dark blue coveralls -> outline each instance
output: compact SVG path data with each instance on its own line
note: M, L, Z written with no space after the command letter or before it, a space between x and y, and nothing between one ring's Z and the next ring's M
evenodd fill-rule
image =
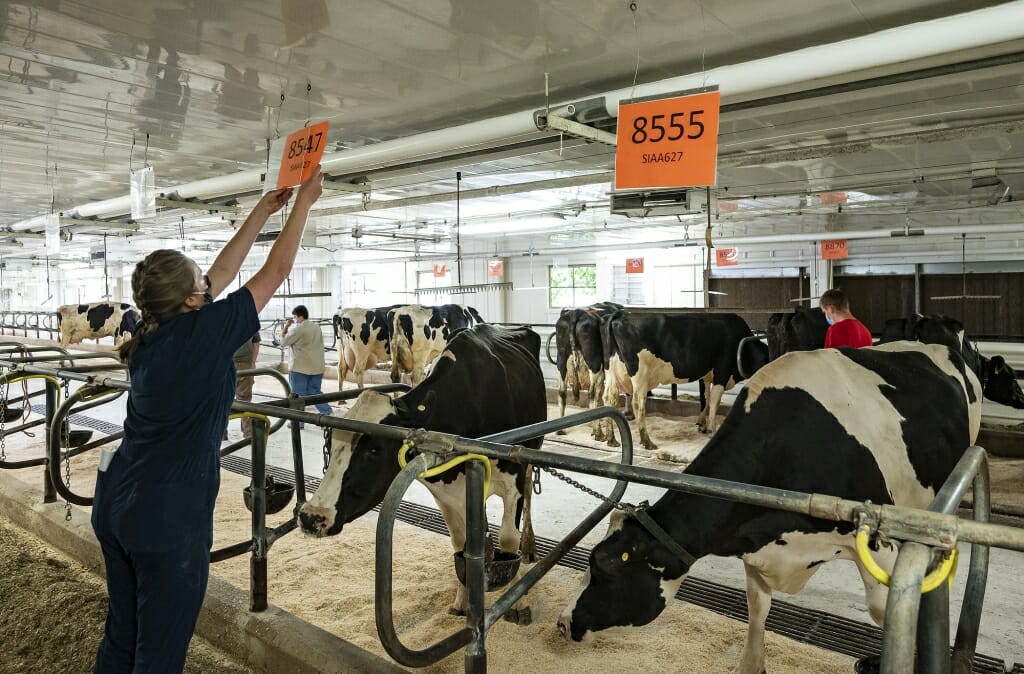
M258 316L251 293L244 287L224 299L165 321L156 331L143 337L130 363L131 389L128 399L124 439L107 467L98 474L91 522L104 554L109 601L107 621L93 671L98 674L181 672L207 586L213 526L213 512L220 481L220 444L235 389L234 351L259 329Z

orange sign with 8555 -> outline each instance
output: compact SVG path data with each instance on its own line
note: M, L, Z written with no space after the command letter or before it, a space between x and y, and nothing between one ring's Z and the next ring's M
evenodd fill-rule
M668 188L696 186L713 186L716 181L720 93L716 90L638 102L620 103L618 116L615 167L615 190Z

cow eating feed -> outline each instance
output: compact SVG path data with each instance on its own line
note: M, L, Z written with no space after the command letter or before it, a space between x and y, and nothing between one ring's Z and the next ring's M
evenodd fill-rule
M974 443L980 426L980 390L978 381L955 348L898 341L877 348L824 350L790 353L769 364L750 379L715 436L687 468L689 474L801 492L820 493L848 499L923 508L929 504L967 447ZM709 555L741 557L746 571L749 621L747 637L737 672L759 674L764 671L764 626L774 590L797 594L825 561L856 558L852 524L826 521L803 515L670 490L646 512L693 559ZM639 523L616 512L605 539L593 549L580 591L557 621L564 636L579 642L592 633L615 626L643 626L659 616L692 567ZM881 624L888 591L858 564L871 617ZM882 567L891 572L896 552L883 547L874 555Z
M475 438L543 421L547 414L545 385L539 363L540 337L527 327L510 330L484 324L455 333L429 376L403 396L394 399L375 391L364 391L356 400L346 419L410 428L420 428ZM397 457L402 442L334 429L330 463L318 491L299 511L299 524L304 532L320 536L339 534L346 523L360 517L382 501L387 490L400 469ZM493 461L489 495L498 495L504 504L498 545L503 552L513 553L520 549L520 524L522 520L523 558L533 557L527 498L529 467L506 461ZM448 527L455 553L464 550L466 530L464 465L422 481L433 496ZM460 583L452 611L460 614L465 610L464 587ZM543 437L522 444L538 449ZM523 611L526 603L519 603L514 610Z

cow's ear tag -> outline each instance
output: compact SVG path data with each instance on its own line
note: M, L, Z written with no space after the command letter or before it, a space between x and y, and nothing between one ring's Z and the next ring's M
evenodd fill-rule
M621 558L623 562L627 562L629 558L629 556L628 552L623 552Z

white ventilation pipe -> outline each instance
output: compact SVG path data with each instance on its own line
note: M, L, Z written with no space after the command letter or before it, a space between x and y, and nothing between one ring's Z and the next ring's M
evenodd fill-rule
M1024 0L1019 0L996 6L895 28L856 38L684 76L604 93L609 114L616 115L619 99L632 95L645 96L671 92L707 85L718 85L725 101L747 99L751 93L780 87L817 86L816 81L868 69L1024 38ZM533 116L534 108L498 117L324 155L322 163L325 172L333 175L371 171L411 160L430 158L495 144L538 133ZM176 193L182 198L206 198L255 190L261 186L262 170L250 170L161 189L164 194ZM130 212L129 196L124 196L68 208L66 214L84 218L113 216ZM10 228L20 232L20 222Z

